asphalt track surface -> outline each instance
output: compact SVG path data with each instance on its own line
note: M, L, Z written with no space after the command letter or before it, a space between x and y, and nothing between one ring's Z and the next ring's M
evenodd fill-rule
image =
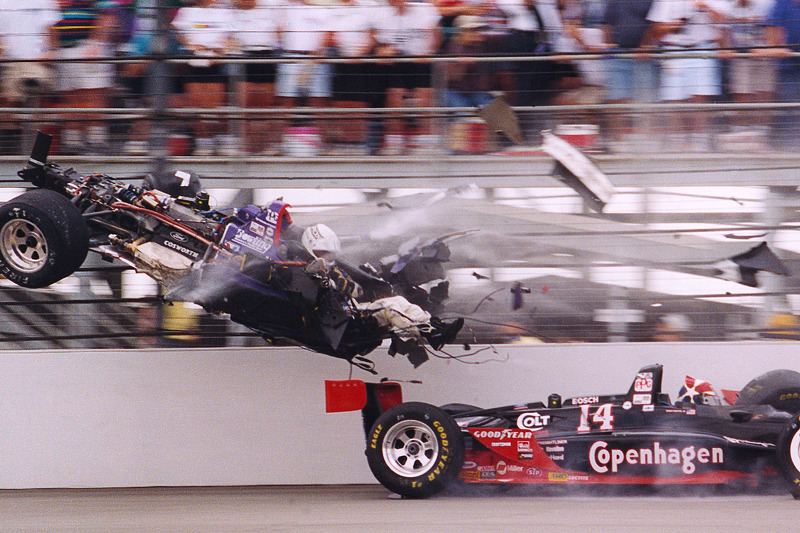
M106 489L96 490L40 490L0 491L0 531L5 532L258 532L416 532L427 531L439 533L458 532L653 532L734 531L739 532L800 531L800 503L786 494L758 495L609 495L543 494L517 489L502 491L473 491L469 494L440 496L429 500L403 500L392 497L378 485L342 486Z

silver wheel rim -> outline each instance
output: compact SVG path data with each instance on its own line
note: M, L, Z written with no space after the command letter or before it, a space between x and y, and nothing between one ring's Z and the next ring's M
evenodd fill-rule
M790 459L795 470L800 471L800 431L796 431L790 442L789 447L789 453Z
M435 464L439 451L439 445L436 435L432 429L424 423L413 420L408 420L399 423L389 429L383 442L382 451L385 463L392 472L403 477L416 477L425 473Z
M26 220L14 219L5 224L0 231L0 245L3 256L14 269L31 274L41 269L47 263L48 251L47 241L38 226Z

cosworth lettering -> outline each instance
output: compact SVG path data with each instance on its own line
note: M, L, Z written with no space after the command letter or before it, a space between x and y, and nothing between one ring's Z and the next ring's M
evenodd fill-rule
M663 448L659 442L654 442L652 448L632 448L625 450L610 448L608 443L604 441L597 441L589 449L589 461L592 468L596 473L618 472L620 465L680 465L683 474L693 474L696 470L696 463L707 464L724 464L724 453L722 448L716 446L711 448L690 446L682 448Z
M171 248L175 250L193 258L199 258L200 254L199 253L185 247L172 242L166 239L163 243L165 247Z

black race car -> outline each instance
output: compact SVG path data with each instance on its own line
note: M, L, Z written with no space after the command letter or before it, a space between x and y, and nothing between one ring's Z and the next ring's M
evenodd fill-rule
M196 174L181 172L147 177L141 187L101 174L86 176L47 162L51 137L40 132L27 165L18 175L36 187L0 206L0 274L24 288L46 287L76 272L91 250L109 260L118 259L162 283L166 300L195 302L212 313L223 313L269 340L283 340L369 367L363 357L387 339L393 339L393 353L405 353L416 366L428 358L420 341L425 340L436 350L454 337L463 321L446 323L433 317L420 336L411 339L375 319L379 309L358 304L399 294L426 310L435 311L447 296L448 282L429 283L444 276L443 262L450 259L445 239L436 240L378 268L351 265L338 257L333 269L304 252L298 230L292 223L286 204L279 198L267 206L249 206L228 210L210 210L208 194L201 190Z
M470 484L705 485L732 484L747 487L786 485L794 498L800 498L800 373L788 370L776 370L755 378L741 391L732 406L720 401L712 405L704 403L705 394L687 395L687 401L672 402L661 390L663 366L656 364L640 369L626 394L592 395L563 399L556 393L543 401L486 409L458 403L439 407L419 402L403 403L400 385L389 382L370 384L355 380L326 383L328 412L362 409L366 434L366 456L371 470L381 484L399 495L415 498L431 496L457 483Z

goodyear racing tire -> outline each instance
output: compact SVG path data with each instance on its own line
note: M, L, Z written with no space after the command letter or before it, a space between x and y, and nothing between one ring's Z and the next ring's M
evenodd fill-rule
M792 370L778 369L763 374L750 381L741 391L735 403L736 406L770 405L776 409L792 413L800 412L800 373Z
M431 496L443 490L459 475L464 458L464 443L459 426L441 409L425 403L409 402L397 405L381 415L373 425L368 435L366 453L369 466L376 479L385 487L393 492L408 498L422 498Z
M789 484L789 489L792 495L796 499L800 499L800 413L794 415L784 428L779 436L776 446L776 450L778 469Z
M88 228L79 211L67 198L56 192L44 189L35 189L19 196L0 207L0 274L19 285L28 288L38 288L50 285L74 273L85 260L89 247Z

